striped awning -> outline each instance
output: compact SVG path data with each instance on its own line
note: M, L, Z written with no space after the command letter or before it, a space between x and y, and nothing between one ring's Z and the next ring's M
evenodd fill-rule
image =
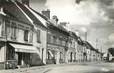
M27 45L15 44L10 43L10 45L14 47L16 52L20 52L31 53L37 53L37 48L36 47Z

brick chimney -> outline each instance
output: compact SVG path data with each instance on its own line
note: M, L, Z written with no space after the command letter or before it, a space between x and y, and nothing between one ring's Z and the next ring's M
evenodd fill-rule
M54 16L53 14L52 19L55 23L57 25L59 20L57 16L55 14Z
M30 0L16 0L19 2L23 4L25 4L29 6Z
M43 11L42 10L42 14L48 18L50 19L50 10L48 9Z

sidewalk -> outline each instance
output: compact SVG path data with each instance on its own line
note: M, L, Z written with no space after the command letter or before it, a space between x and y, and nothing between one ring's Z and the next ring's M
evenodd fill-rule
M78 63L74 62L76 63L72 63L64 64L66 63L60 64L51 64L42 66L38 66L26 68L14 69L4 70L0 70L0 73L45 73L53 68L58 66L71 65L79 65L92 64L97 62L86 62Z
M49 70L50 70L49 66L36 66L34 67L25 68L15 69L4 70L0 70L0 73L35 73L40 72L38 73L43 73Z
M54 67L60 66L63 65L67 65L65 64L48 64L50 65L38 66L26 68L14 69L4 70L0 70L0 73L39 73L37 72L41 73L45 73L50 70Z

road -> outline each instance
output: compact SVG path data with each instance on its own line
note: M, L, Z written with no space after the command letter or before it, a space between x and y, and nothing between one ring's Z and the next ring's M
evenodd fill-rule
M114 73L114 63L103 63L99 62L101 63L80 63L76 64L78 63L74 64L75 63L71 64L67 64L53 65L48 65L35 67L25 68L17 69L11 70L13 69L9 70L1 70L0 73Z
M87 63L89 64L84 64L78 65L74 64L70 65L66 65L52 68L52 69L44 73L114 73L114 63L97 63L91 64Z

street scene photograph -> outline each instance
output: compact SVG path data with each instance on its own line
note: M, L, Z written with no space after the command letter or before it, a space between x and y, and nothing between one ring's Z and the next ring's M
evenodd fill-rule
M0 73L114 73L114 0L0 0Z

